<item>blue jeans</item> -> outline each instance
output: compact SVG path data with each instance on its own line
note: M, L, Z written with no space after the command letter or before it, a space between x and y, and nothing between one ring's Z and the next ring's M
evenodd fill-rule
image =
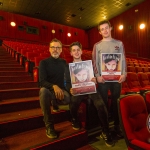
M45 125L48 129L48 127L53 128L54 124L53 117L51 113L51 107L50 109L51 101L54 100L53 102L59 101L59 104L63 104L65 105L69 104L70 100L70 96L68 92L64 90L63 89L64 93L64 100L56 100L56 98L54 92L55 91L50 91L50 90L44 87L42 87L39 92L40 105L43 113Z
M119 125L119 122L118 109L117 101L120 96L121 90L121 84L117 82L106 82L104 83L98 83L98 89L103 99L105 104L107 107L108 109L108 90L110 90L111 94L112 105L113 111L114 125Z

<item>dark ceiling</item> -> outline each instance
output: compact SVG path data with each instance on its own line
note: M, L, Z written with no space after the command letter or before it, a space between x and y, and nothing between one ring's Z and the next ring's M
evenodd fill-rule
M136 5L144 1L145 0L0 0L0 10L1 10L14 13L23 15L48 21L65 25L83 29L87 29L97 25L99 21L106 19L110 19L118 15Z

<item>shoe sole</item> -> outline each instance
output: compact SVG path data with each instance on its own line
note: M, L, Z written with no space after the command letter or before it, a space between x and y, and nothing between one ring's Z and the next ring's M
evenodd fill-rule
M77 128L71 127L75 130L80 130L80 128Z
M46 134L48 138L54 139L58 137L56 136L51 136Z
M112 147L116 144L114 143L111 145L109 145L109 144L105 142L105 145L108 147ZM100 138L104 140L105 141L103 137L100 135Z
M61 110L53 110L53 112L59 112Z

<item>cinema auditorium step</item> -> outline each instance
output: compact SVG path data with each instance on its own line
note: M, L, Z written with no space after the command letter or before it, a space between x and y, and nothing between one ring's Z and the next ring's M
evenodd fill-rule
M14 70L16 71L0 71L0 76L17 76L15 75L21 76L29 74L23 70L24 71L20 71L16 70L18 71Z
M32 81L32 77L28 75L24 75L22 76L11 76L13 77L7 76L0 76L0 82L15 82L28 81Z
M4 90L0 90L0 100L10 99L13 98L11 99L18 98L33 97L40 95L39 94L39 88L22 88L20 89L14 89Z
M9 99L0 101L0 114L14 112L19 111L32 109L36 108L40 108L39 97L27 97L23 98Z
M70 113L68 105L63 105L59 106L60 111L56 113L52 113L54 119L55 125L58 135L59 135L57 139L49 139L46 135L45 128L42 111L40 107L39 96L39 90L38 83L33 81L32 74L25 73L25 68L18 63L7 51L0 47L0 150L11 150L32 149L50 150L48 149L57 150L73 150L83 146L83 145L87 144L87 132L84 128L78 131L73 130L70 120Z
M32 109L13 112L0 114L0 119L1 117L0 124L0 138L4 138L10 136L23 132L30 130L36 129L37 128L44 127L43 116L41 109L42 108L36 108ZM54 120L55 123L59 123L64 121L68 121L70 117L69 112L69 110L63 110L62 108L62 110L56 113L54 113L52 112Z
M19 67L0 67L0 71L17 71L15 70L20 71L24 71L25 69L21 66L17 66Z
M1 82L0 84L0 88L1 90L12 89L18 89L21 88L19 89L24 88L31 88L38 87L38 83L33 81L26 81L22 82Z
M21 133L14 136L11 136L3 139L2 143L4 148L2 149L0 150L6 150L5 148L9 148L9 150L19 150L24 149L29 150L74 150L78 148L87 143L87 132L83 129L82 129L78 131L73 130L70 122L69 121L65 121L57 124L55 126L56 132L57 130L58 138L56 139L49 139L46 135L45 131L45 127L36 129L26 132Z

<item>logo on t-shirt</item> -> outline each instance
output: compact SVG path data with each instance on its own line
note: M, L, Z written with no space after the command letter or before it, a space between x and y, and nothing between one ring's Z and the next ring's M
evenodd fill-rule
M115 46L115 50L119 50L119 47L117 46Z

